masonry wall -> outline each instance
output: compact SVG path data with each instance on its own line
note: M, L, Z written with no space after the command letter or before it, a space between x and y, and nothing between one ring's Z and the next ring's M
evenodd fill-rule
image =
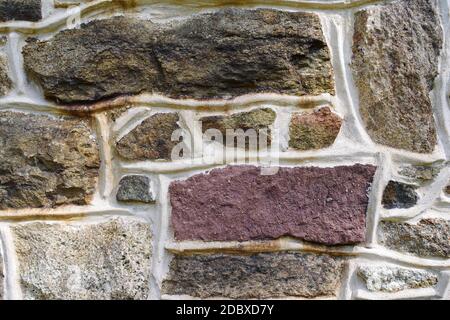
M450 295L450 55L449 0L435 0L187 1L47 0L0 0L0 299L166 299L193 298L378 299L449 299ZM250 141L241 146L219 139L234 129L251 130L269 146L250 150ZM204 140L213 131L215 139Z

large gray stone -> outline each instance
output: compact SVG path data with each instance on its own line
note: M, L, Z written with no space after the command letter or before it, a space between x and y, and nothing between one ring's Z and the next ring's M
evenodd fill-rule
M128 217L115 217L104 221L81 224L75 223L45 223L41 222L27 223L12 227L12 231L19 265L18 271L24 299L146 299L149 293L149 289L151 246L151 238L150 227L146 222L136 218Z
M41 7L41 0L0 0L0 22L12 20L38 21L42 18Z
M264 298L289 296L294 297L305 297L309 298L327 296L335 296L339 287L344 267L344 259L332 256L289 252L280 252L276 253L262 253L246 256L217 254L209 255L175 256L171 263L168 277L163 281L162 290L163 294L178 295L187 295L204 298L213 297L225 297L237 299L246 298Z
M416 224L412 224L404 222L395 222L385 221L381 222L378 231L379 242L383 245L391 249L424 257L431 257L450 258L450 221L439 219L424 219Z
M320 20L316 14L297 12L285 12L268 9L249 10L235 9L221 9L216 12L194 15L184 19L158 24L148 21L122 17L93 21L83 25L80 29L64 30L48 41L30 41L23 51L25 67L31 77L41 84L47 97L66 103L81 102L90 102L119 95L146 92L157 92L176 98L228 98L249 93L270 92L298 95L315 95L323 93L334 93L334 83L329 51L323 35Z
M371 291L376 291L395 292L407 289L421 288L430 287L434 285L438 282L438 278L436 274L425 270L400 268L399 267L381 266L361 266L358 270L358 274L366 283L367 288Z
M72 204L83 205L89 203L96 185L100 162L97 143L94 131L91 128L89 120L73 117L57 117L39 114L12 112L0 112L0 209L19 208L53 207L65 204Z
M435 0L402 0L365 9L356 14L353 50L354 55L352 65L354 78L359 92L360 112L369 134L375 142L392 147L420 153L429 153L434 150L437 138L429 94L433 87L433 82L438 72L439 53L442 47L443 37Z

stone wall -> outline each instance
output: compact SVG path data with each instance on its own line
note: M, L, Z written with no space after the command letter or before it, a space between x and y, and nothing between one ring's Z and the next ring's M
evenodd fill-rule
M295 0L210 1L94 0L0 0L0 299L166 299L193 298L378 299L450 299L450 25L448 0ZM259 143L255 150L245 132L254 132ZM220 141L232 131L232 139Z

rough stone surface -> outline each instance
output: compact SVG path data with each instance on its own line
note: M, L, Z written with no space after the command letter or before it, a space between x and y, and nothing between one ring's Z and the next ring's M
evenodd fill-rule
M244 137L246 130L255 130L259 142L259 139L263 139L263 134L267 139L267 145L270 145L271 141L271 136L269 126L271 126L275 120L277 114L271 109L267 108L251 110L250 112L243 112L227 116L214 116L204 117L199 120L202 121L202 132L204 133L210 129L214 129L219 130L222 134L224 144L226 141L227 130L234 130L241 129L244 131L244 135L236 134L238 139L240 136ZM249 144L247 140L246 144L247 148ZM237 138L234 143L237 144Z
M173 131L181 128L178 126L179 117L177 113L158 113L148 118L126 135L119 140L116 145L116 149L119 155L125 159L130 160L154 160L161 159L170 160L172 150L179 142L175 141L171 141Z
M225 255L218 254L210 255L176 256L171 262L169 276L163 283L162 288L163 293L174 295L187 295L204 298L213 297L225 297L237 299L246 298L264 298L290 296L313 298L323 296L335 296L339 286L344 266L344 259L325 255L321 255L287 252L285 253L262 253L249 256Z
M169 189L172 208L172 224L176 240L237 241L273 239L285 236L292 236L308 241L326 244L349 244L364 241L366 214L368 199L367 193L372 181L375 170L375 166L358 164L353 166L342 166L331 168L306 167L302 168L280 168L275 175L261 175L259 168L252 166L230 166L223 169L216 169L206 174L198 174L184 181L176 181L171 184Z
M430 165L414 165L404 166L399 169L399 174L404 176L422 181L430 181L437 177L443 166L442 164L432 164Z
M21 287L25 299L62 299L66 300L79 299L146 299L149 292L151 241L150 226L144 221L130 217L115 217L102 222L85 224L56 223L52 224L39 222L20 225L12 228L18 261Z
M329 51L323 35L319 17L312 13L286 12L267 9L247 10L234 8L218 10L217 12L194 15L188 18L163 24L156 24L149 21L120 17L94 21L83 25L80 29L64 30L48 41L32 41L23 49L25 67L31 77L41 84L47 97L66 103L89 102L124 94L136 94L142 92L157 92L176 98L228 98L249 93L270 92L298 95L317 95L325 92L334 93L334 83Z
M354 77L359 92L361 116L371 137L376 142L391 147L422 153L429 153L434 150L437 138L429 94L433 87L433 83L438 71L439 56L442 45L442 32L435 2L431 0L403 0L384 5L371 7L356 14L353 50L354 55L352 65Z
M371 291L375 291L396 292L407 289L421 288L430 287L438 283L438 279L437 275L429 271L386 266L361 266L358 270L358 275L365 280L367 288Z
M302 150L307 150L325 148L331 146L339 133L342 123L342 119L331 111L330 107L324 107L311 113L297 113L293 115L290 124L289 133L290 137L289 144L291 148Z
M12 20L38 21L42 18L41 7L41 0L0 0L0 22Z
M4 273L4 269L2 253L1 240L0 242L0 300L3 300L4 298L4 280L5 282Z
M389 222L387 221L381 222L379 230L379 242L387 247L391 249L409 253L420 256L427 257L437 257L450 258L450 222L442 219L424 219L416 224L411 224L404 222Z
M119 183L119 188L116 197L118 201L122 201L126 202L130 201L134 201L146 203L150 203L155 201L154 195L152 194L150 184L150 180L147 176L134 175L130 175L122 178Z
M8 67L7 60L5 56L0 54L0 96L3 96L7 94L10 90L12 86L12 82L8 74Z
M52 207L65 204L74 204L83 205L88 203L95 189L99 166L99 158L97 142L88 120L74 117L54 117L45 115L29 114L14 112L0 112L0 209L33 207Z
M387 209L402 208L410 208L416 205L417 201L419 197L415 190L417 190L415 186L395 181L389 181L383 193L382 201L383 207Z

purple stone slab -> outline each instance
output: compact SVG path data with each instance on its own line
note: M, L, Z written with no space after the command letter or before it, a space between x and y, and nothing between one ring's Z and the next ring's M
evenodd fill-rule
M313 242L330 245L352 244L364 241L365 237L366 213L368 202L368 190L372 182L376 166L356 164L352 166L339 166L331 168L306 167L282 168L274 175L261 175L259 167L249 166L231 166L221 169L215 169L208 173L195 175L184 181L174 181L169 188L172 208L172 224L176 240L233 241L263 240L274 239L284 236L290 236Z

